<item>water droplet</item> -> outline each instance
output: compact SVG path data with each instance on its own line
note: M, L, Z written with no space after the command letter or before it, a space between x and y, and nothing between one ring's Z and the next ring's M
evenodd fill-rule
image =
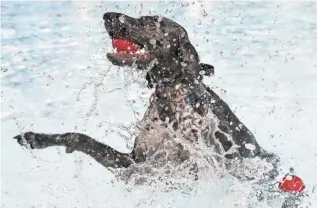
M149 42L151 43L149 44L155 45L156 44L156 40L155 39L151 39Z
M246 144L245 145L246 149L251 150L252 151L256 149L255 146L255 145L248 143Z
M126 16L122 15L118 18L120 22L120 23L124 23L125 21L125 17Z

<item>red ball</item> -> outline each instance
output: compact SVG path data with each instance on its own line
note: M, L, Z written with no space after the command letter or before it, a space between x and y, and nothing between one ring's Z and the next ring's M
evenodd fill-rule
M304 190L305 186L303 182L298 176L292 175L288 175L283 177L282 182L279 183L279 188L284 191L300 192Z
M130 41L122 39L113 38L112 41L113 48L116 48L117 50L117 52L125 52L129 53L132 52L132 53L137 51L139 50L139 46L136 44Z

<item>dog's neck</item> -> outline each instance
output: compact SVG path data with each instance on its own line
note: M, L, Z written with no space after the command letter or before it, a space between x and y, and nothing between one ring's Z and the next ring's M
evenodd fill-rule
M199 85L200 84L189 84L185 82L180 82L182 81L178 82L160 83L157 83L155 87L155 94L160 98L165 100L169 102L175 102L179 101L182 97L190 93L196 89Z
M159 113L158 114L161 120L164 122L168 121L169 123L174 121L176 117L175 117L178 110L177 106L191 106L196 112L202 116L206 114L207 110L206 111L206 106L203 105L205 98L205 88L203 82L196 83L198 84L189 85L185 83L165 84L156 84L155 91L152 97L157 108Z
M157 84L155 87L155 96L163 102L170 103L174 103L195 104L195 100L200 97L204 90L203 84L202 81L195 83L190 84L185 81L177 81L179 82L161 83ZM195 99L194 101L192 95L195 95Z
M192 78L185 73L186 69L181 64L177 65L172 68L169 68L164 61L164 64L159 64L155 65L152 69L150 69L147 75L148 84L151 84L150 88L155 86L155 94L168 102L178 101L180 99L185 96L199 86L202 81L202 77L196 80L190 80L194 78ZM200 69L190 68L194 71L199 71Z

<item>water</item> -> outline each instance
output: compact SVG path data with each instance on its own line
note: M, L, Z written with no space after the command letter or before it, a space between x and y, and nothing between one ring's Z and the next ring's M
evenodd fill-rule
M1 150L2 207L150 207L248 207L278 207L279 200L271 200L270 204L253 202L249 197L254 191L250 184L229 178L191 183L191 190L164 192L164 187L132 187L115 181L113 175L90 158L79 153L67 155L62 148L53 148L40 151L30 151L19 146L10 138L22 131L54 132L81 131L123 152L128 152L133 142L133 125L144 113L151 92L145 86L145 82L137 72L112 66L105 58L105 54L111 47L111 41L105 31L102 18L104 11L115 11L134 16L159 14L175 20L187 29L191 41L197 49L202 61L215 66L215 77L205 80L230 106L238 116L251 130L264 148L279 155L286 174L289 167L295 168L295 173L305 181L307 195L302 206L317 207L317 195L313 187L317 185L317 136L316 132L317 100L317 4L313 2L184 2L180 3L136 2L53 2L2 2L1 9Z

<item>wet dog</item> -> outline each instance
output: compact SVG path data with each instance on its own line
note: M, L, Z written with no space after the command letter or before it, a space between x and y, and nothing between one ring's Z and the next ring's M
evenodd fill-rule
M105 167L118 168L125 168L136 163L142 163L154 157L163 157L167 160L182 162L190 158L190 152L183 146L184 142L194 148L202 145L229 160L268 156L267 152L260 146L251 132L237 117L223 100L212 90L203 83L203 77L215 73L212 65L200 63L197 52L191 43L185 29L174 21L163 17L155 16L143 16L139 18L134 18L118 13L105 13L103 17L105 27L110 37L114 39L124 39L134 43L139 50L130 53L124 52L107 53L107 57L114 65L123 66L129 66L146 71L146 79L150 88L154 89L149 106L142 120L139 135L136 137L134 147L131 153L122 153L105 144L100 143L87 135L73 132L61 134L54 134L27 132L14 137L20 145L28 145L33 149L42 149L54 146L65 146L67 153L79 151L89 155Z

